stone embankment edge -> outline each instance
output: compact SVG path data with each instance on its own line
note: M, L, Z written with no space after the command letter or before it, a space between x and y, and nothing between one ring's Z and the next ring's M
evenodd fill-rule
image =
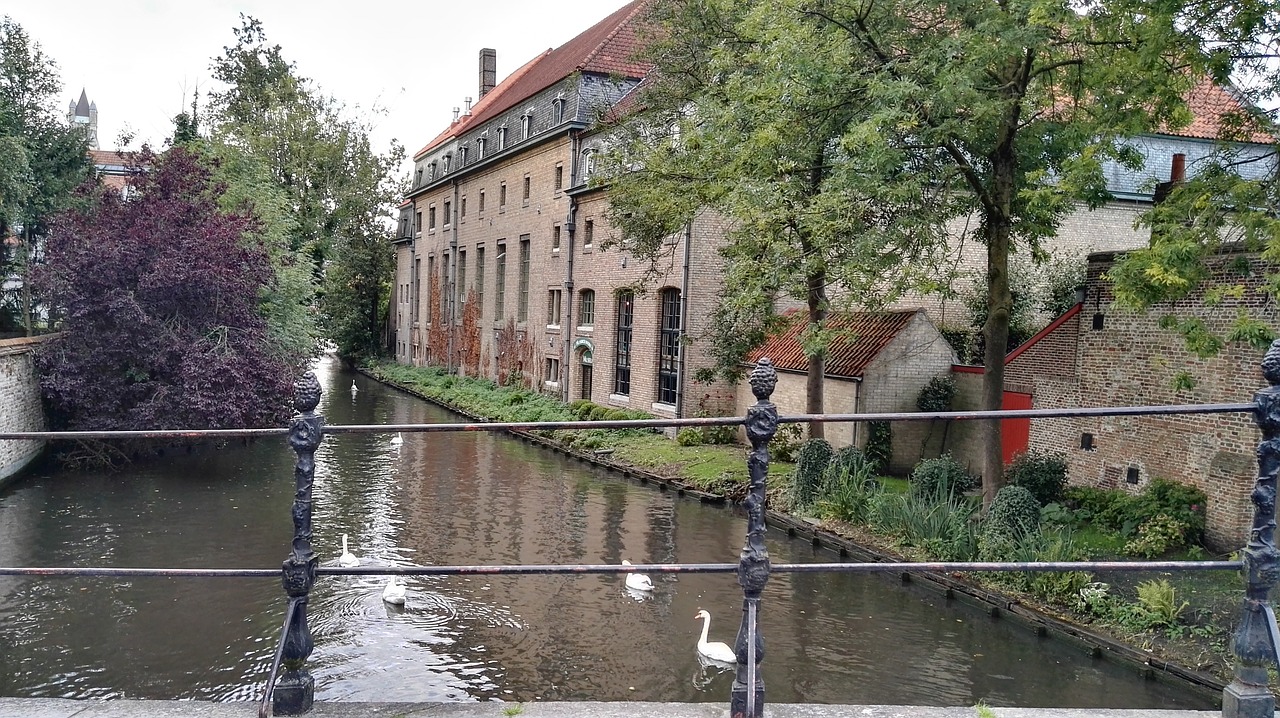
M950 599L964 600L983 609L994 618L1009 616L1029 627L1039 636L1046 637L1051 633L1085 648L1094 658L1110 658L1138 669L1143 676L1150 680L1171 676L1216 699L1220 698L1225 683L1213 676L1156 657L1148 653L1093 632L1078 624L1049 615L1014 598L990 591L954 577L934 572L901 572L900 579L904 582L919 581ZM555 442L522 430L502 430L528 443L535 444L580 461L611 470L643 484L654 484L662 491L674 490L678 494L712 504L731 504L726 497L695 489L680 481L607 459L600 455L571 450ZM900 562L901 558L876 551L792 515L770 509L766 513L766 524L785 531L790 536L808 538L813 546L835 551L843 558L853 558L862 562ZM461 415L477 423L490 423L492 419L474 414L358 367L358 372L374 380Z

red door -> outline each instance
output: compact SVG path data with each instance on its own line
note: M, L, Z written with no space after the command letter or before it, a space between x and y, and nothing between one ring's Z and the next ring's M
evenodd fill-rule
M1008 466L1018 454L1025 452L1029 446L1030 418L1001 420L1002 451L1003 463ZM1027 409L1032 409L1032 395L1023 393L1003 391L1002 409L1010 410Z

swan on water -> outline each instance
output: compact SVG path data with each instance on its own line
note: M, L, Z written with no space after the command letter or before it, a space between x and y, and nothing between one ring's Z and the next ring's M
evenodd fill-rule
M398 434L390 439L390 444L394 446L401 446L403 442L402 433L396 433Z
M359 566L359 559L352 553L348 549L348 534L342 534L342 553L338 560L339 566L346 567L354 567Z
M359 390L357 386L355 381L353 380L350 390L352 394L356 394Z
M718 662L731 664L736 663L737 659L733 649L723 642L707 642L709 630L710 616L706 610L699 610L694 619L703 619L703 626L697 646L698 654Z
M406 603L406 589L405 585L398 583L396 576L392 575L384 588L382 595L383 601L390 604L402 606Z
M642 591L653 591L653 584L649 576L639 573L627 573L625 582L626 588ZM622 559L622 565L627 566L632 566L630 560Z

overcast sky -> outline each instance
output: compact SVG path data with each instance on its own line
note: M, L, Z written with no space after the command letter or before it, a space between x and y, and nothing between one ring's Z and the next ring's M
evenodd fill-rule
M136 134L135 146L146 140L158 146L172 131L171 119L188 103L194 90L211 88L210 61L232 43L241 12L261 20L269 42L280 45L285 57L325 92L362 112L379 107L387 112L376 120L375 141L382 150L395 137L410 156L449 124L453 108L478 95L478 51L483 47L496 48L499 80L538 53L560 45L625 4L629 0L417 0L117 0L0 0L0 14L12 17L58 66L63 83L62 110L85 89L99 111L99 147L112 150L122 129Z

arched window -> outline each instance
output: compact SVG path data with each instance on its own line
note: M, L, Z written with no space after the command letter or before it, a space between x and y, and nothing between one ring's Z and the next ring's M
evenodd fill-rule
M658 403L676 404L678 395L681 316L681 294L678 289L668 288L661 291L661 318L659 340L658 383Z
M628 290L624 290L617 293L617 311L615 357L615 373L613 393L626 396L630 395L632 337L634 302L634 293Z

